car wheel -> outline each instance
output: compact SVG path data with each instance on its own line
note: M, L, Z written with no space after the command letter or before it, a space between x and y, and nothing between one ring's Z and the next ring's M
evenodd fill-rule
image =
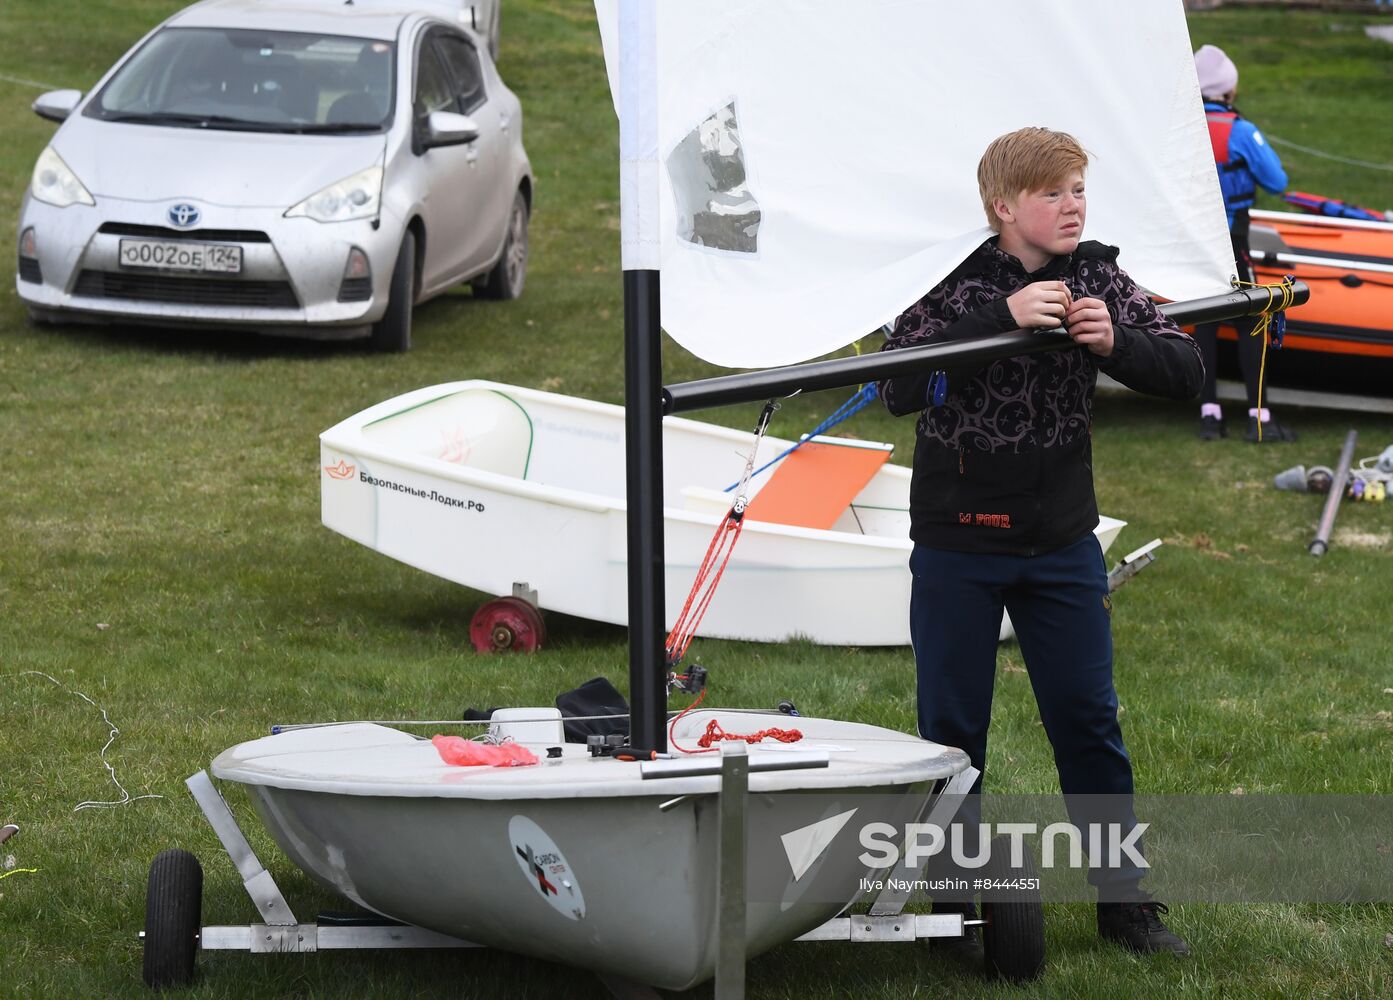
M409 228L404 235L395 264L390 285L387 308L382 318L372 326L369 343L375 351L390 353L402 353L410 350L415 278L415 235Z
M528 227L529 215L527 202L520 190L515 195L509 218L508 228L502 254L498 262L485 278L480 289L485 297L492 299L508 300L520 297L525 283L528 253Z

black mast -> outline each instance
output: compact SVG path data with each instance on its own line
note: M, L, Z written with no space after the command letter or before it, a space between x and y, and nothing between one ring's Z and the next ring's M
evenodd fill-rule
M656 12L653 0L621 0L619 7L620 89L620 192L624 295L625 430L630 701L630 747L641 755L667 751L665 623L661 333L660 329L656 67Z
M630 746L642 753L667 751L664 556L661 343L658 270L625 270L624 277L625 347L625 414L630 694Z

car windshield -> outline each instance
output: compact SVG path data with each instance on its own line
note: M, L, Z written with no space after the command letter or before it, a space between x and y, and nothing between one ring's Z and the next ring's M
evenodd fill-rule
M105 85L85 113L106 120L179 127L276 132L377 132L391 124L393 101L393 43L378 40L314 34L214 28L166 28L150 39Z

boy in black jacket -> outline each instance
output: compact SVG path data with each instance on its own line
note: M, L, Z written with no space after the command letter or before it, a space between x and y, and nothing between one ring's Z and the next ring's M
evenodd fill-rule
M1071 135L1030 127L997 138L987 149L977 169L982 201L993 236L899 319L885 349L982 336L1017 329L1066 327L1077 348L1000 360L979 371L950 373L947 397L934 406L929 374L882 381L880 395L893 414L920 413L911 492L912 573L911 634L917 663L919 732L926 739L964 749L983 771L1002 607L1010 613L1074 822L1087 830L1089 796L1105 796L1110 817L1132 827L1133 774L1117 720L1106 569L1093 529L1098 524L1090 444L1093 392L1100 369L1132 389L1175 398L1192 398L1202 386L1204 371L1197 345L1164 316L1116 263L1117 249L1081 239L1085 217L1085 152ZM1143 869L1126 865L1089 871L1099 893L1099 932L1140 952L1187 953L1187 946L1159 918L1167 910L1138 887Z

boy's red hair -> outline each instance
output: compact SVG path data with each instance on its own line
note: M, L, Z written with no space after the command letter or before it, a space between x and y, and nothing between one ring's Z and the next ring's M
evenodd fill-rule
M1068 134L1040 127L1028 127L1000 136L990 143L979 162L977 175L981 197L989 226L1000 233L1000 220L993 206L997 199L1009 200L1017 197L1023 192L1034 192L1061 182L1074 170L1085 171L1089 162L1088 155L1075 138Z

